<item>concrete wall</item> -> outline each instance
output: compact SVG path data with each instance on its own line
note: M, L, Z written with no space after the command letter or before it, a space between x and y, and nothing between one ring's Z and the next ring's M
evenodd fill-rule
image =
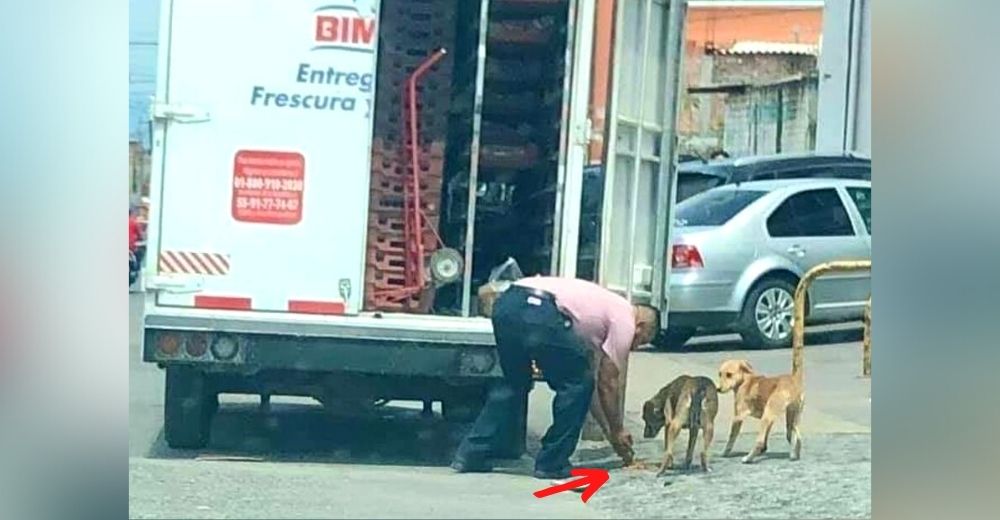
M726 105L723 148L733 157L782 153L805 152L814 149L815 131L816 81L810 77L799 81L764 87L753 87L742 93L728 95L725 101Z

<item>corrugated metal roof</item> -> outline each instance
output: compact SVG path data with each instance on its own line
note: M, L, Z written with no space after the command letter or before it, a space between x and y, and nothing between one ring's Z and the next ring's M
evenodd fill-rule
M755 41L740 41L735 43L727 49L718 49L714 51L718 54L731 54L735 55L758 54L777 54L808 55L817 56L819 53L819 46L810 44L777 42Z

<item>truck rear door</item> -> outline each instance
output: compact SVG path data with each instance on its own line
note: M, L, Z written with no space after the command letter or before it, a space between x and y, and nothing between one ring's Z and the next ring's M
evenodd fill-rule
M373 95L379 0L310 1L260 0L165 0L161 20L160 74L154 113L156 119L154 155L158 169L153 185L156 230L149 267L159 280L181 280L180 286L199 289L158 293L156 305L327 314L356 313L360 309L366 236L371 129L370 114Z
M606 167L599 272L599 282L635 300L648 302L666 311L665 283L669 278L669 265L666 261L675 186L675 124L680 85L679 77L686 0L616 1L614 40L605 163Z

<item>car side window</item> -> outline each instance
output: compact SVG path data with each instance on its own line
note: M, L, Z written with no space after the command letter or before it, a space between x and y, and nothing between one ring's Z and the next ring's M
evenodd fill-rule
M863 219L867 231L870 236L872 232L871 223L871 188L847 188L847 191Z
M827 189L811 190L795 194L786 199L771 215L767 221L768 234L773 237L815 237L854 236L854 230L847 213L835 189Z

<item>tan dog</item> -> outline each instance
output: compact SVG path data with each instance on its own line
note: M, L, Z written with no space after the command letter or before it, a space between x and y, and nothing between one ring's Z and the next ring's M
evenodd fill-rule
M685 461L685 469L690 468L699 428L703 431L703 445L700 454L702 470L709 471L707 451L712 441L714 429L714 422L718 408L718 396L714 382L706 377L693 377L683 374L664 387L655 395L643 404L643 418L645 423L644 438L654 438L662 427L667 426L664 435L664 458L657 475L663 474L673 466L673 444L682 427L688 426L688 444Z
M801 436L799 430L799 424L804 402L804 394L801 377L793 375L783 375L775 377L768 377L755 374L749 362L745 360L726 360L720 367L719 373L720 379L718 391L722 393L734 390L734 415L729 438L723 456L729 456L742 425L743 420L750 416L761 419L760 430L754 447L743 459L743 463L750 463L759 455L767 450L767 439L774 421L784 412L786 420L786 437L791 446L790 460L798 460L801 452Z

